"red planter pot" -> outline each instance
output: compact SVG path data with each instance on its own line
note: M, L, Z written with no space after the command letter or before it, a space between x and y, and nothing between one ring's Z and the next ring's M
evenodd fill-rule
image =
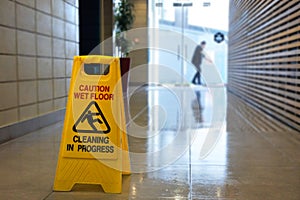
M131 61L129 57L125 57L127 58L120 58L121 75L122 79L123 95L124 102L124 106L126 121L126 125L128 124L129 120L129 106L128 89L129 81L130 67Z

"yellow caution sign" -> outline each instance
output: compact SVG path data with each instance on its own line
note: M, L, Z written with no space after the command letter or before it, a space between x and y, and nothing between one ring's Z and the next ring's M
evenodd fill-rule
M123 98L119 59L107 56L75 56L74 61L68 100L63 131L62 136L54 186L54 191L70 191L75 184L97 184L101 185L104 191L110 193L120 193L122 189L122 174L130 174L130 165L126 130Z

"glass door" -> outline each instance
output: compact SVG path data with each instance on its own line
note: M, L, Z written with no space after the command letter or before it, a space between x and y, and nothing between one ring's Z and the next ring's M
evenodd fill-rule
M186 71L186 66L185 62L187 53L187 48L185 44L185 30L188 25L188 21L187 17L189 8L194 4L188 1L153 0L149 2L150 13L149 20L150 20L149 27L152 28L152 33L149 33L151 46L156 48L150 50L150 63L153 67L149 70L149 78L150 82L168 83L175 84L182 84L186 83L185 77Z
M205 54L211 59L222 79L223 84L227 82L227 43L228 21L228 12L229 2L226 0L222 1L214 0L149 0L149 23L150 31L149 35L150 41L150 45L155 48L150 49L149 54L149 63L152 67L149 68L149 78L150 82L154 82L176 84L191 84L191 81L196 71L195 67L191 64L191 60L195 47L203 41L207 43L205 50ZM208 82L216 85L218 81L213 79L215 71L211 71L210 63L204 61L202 76L203 82ZM207 77L205 81L205 73ZM221 34L221 41L219 34Z

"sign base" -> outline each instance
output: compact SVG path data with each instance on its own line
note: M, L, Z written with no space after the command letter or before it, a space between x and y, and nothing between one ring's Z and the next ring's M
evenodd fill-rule
M122 172L108 167L104 165L98 160L87 160L81 159L81 160L69 158L63 158L60 163L58 167L58 172L56 175L55 183L53 189L55 191L71 191L75 184L94 184L101 185L105 193L121 193L122 189Z

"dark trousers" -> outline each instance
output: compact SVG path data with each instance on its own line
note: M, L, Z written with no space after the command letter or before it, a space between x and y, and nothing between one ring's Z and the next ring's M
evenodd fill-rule
M196 84L201 85L201 72L199 71L197 71L194 76L193 80L192 81L193 84Z

